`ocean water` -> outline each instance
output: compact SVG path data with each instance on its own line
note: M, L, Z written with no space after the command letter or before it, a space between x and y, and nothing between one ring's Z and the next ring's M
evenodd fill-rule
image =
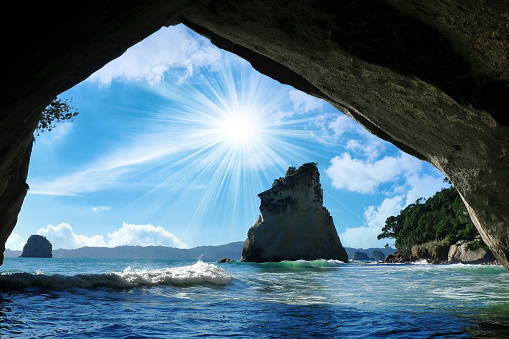
M0 269L0 338L185 338L202 337L269 338L497 338L509 337L509 274L503 267L472 265L383 264L360 262L344 263L326 260L255 264L238 262L221 264L199 261L89 259L52 259L6 258Z

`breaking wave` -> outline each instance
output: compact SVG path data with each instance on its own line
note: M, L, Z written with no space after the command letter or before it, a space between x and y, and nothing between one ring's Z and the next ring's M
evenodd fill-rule
M17 273L0 275L0 289L5 290L9 290L24 289L30 287L39 287L51 289L62 289L77 288L90 289L102 287L111 288L128 288L142 286L154 286L161 285L184 286L205 284L222 285L229 284L232 280L232 276L230 275L221 268L211 264L199 261L192 265L159 269L133 269L129 266L122 272L117 272L101 274L81 274L70 276L57 274L53 275L22 273Z
M316 260L309 261L305 260L286 261L276 262L268 262L260 264L259 265L267 266L271 267L288 268L310 268L333 267L337 267L342 266L345 264L343 261L330 259L320 259Z

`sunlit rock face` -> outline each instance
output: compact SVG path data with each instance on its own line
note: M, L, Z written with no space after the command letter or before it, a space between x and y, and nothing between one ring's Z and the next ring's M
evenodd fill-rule
M479 241L480 240L476 239L471 241L458 241L457 243L450 246L448 254L448 262L458 262L471 264L475 264L492 263L495 259L491 251L487 250L481 246L479 246Z
M275 181L272 188L259 194L261 200L260 207L260 214L254 225L249 229L247 238L244 244L241 261L254 262L274 262L286 260L300 260L333 259L348 262L348 256L340 241L332 219L327 209L323 207L323 193L320 182L320 175L315 164L304 164L295 173Z
M329 1L298 0L290 2L259 0L245 1L223 0L148 2L123 3L106 0L99 3L81 3L79 11L61 6L46 13L46 4L26 6L12 2L9 20L4 20L6 34L3 41L6 58L1 71L0 126L0 252L14 227L27 189L26 180L33 133L41 110L55 96L78 83L131 46L165 25L184 23L219 46L245 58L258 70L279 81L325 100L359 122L371 132L407 152L431 163L449 177L459 191L476 226L500 263L509 269L509 112L509 8L505 1L452 0L444 1L417 0ZM23 28L12 26L22 22Z

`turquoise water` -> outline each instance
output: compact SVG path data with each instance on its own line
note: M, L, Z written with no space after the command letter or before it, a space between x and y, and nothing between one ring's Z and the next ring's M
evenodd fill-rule
M268 263L263 264L241 263L218 264L199 261L88 259L52 259L6 258L0 269L0 338L56 337L63 338L169 338L212 337L281 338L430 338L509 337L509 273L499 266L402 264L398 265L328 261Z

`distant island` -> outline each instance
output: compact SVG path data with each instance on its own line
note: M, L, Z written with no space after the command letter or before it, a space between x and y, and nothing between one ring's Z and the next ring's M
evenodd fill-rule
M76 249L61 249L53 250L53 258L73 258L122 259L161 259L192 260L200 258L204 260L218 260L225 257L240 261L244 240L223 245L213 246L201 246L188 249L183 249L161 246L122 246L109 248L107 247L83 247ZM396 250L392 248L376 248L362 249L345 247L346 251L351 258L356 250L366 252L368 256L372 256L373 251L380 250L386 255L393 254ZM4 253L5 257L20 257L21 251L6 249Z
M48 239L43 236L39 235L31 235L24 246L23 250L20 257L43 258L52 258L52 245Z

